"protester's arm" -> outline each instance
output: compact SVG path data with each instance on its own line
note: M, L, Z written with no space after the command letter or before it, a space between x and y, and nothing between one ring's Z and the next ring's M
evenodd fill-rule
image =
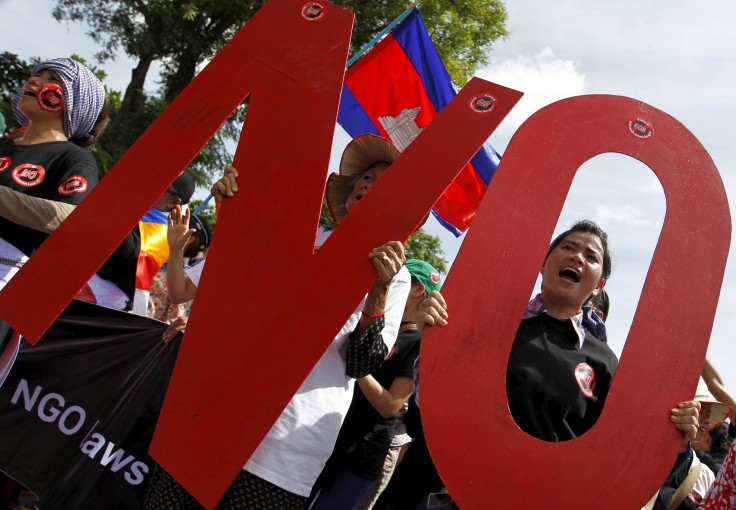
M183 303L193 299L197 288L186 276L184 272L183 252L188 242L195 230L189 228L190 209L182 214L181 206L177 205L175 209L171 211L168 222L167 237L170 251L166 274L167 287L172 304Z
M378 277L365 299L361 315L355 329L348 337L346 357L346 373L349 377L360 378L372 373L381 365L398 333L400 317L407 296L398 290L393 291L390 303L388 298L389 288L395 288L398 284L392 284L392 280L405 264L405 258L402 243L395 241L374 249L369 255L374 264ZM389 322L388 341L384 340L383 330L387 323L384 315L388 310L393 314Z
M385 313L386 303L391 280L405 264L406 260L402 242L394 241L372 250L368 257L372 260L378 276L377 280L368 292L357 329L359 335L364 331L381 316Z
M677 407L671 410L671 414L670 419L677 429L683 433L682 443L679 451L683 452L687 450L687 446L690 441L694 440L698 429L698 422L700 407L700 403L696 401L687 401L679 403Z
M7 187L0 186L0 216L20 225L38 230L47 233L52 233L69 215L77 207L73 204L48 200L19 193Z
M727 389L724 382L719 373L709 359L706 357L701 375L710 393L719 401L727 404L733 408L731 409L736 409L736 400Z
M385 418L389 418L398 412L411 395L413 391L413 381L411 377L396 377L394 381L389 389L384 388L373 376L370 375L356 380L366 398L381 416Z

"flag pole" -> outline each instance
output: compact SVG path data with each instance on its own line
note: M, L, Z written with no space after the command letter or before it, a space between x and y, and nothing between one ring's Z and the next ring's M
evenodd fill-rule
M368 43L355 55L347 62L346 69L351 67L359 58L369 50L386 34L390 31L412 12L412 8L417 8L417 4L412 0L410 3L402 13ZM194 212L194 214L199 214L201 211L213 197L210 193L207 198L200 204Z
M412 12L412 8L417 8L416 2L412 1L402 13L383 30L368 43L355 55L348 61L346 68L350 68L360 57L370 49L385 35L390 31L399 23Z
M201 202L201 203L194 212L194 214L199 214L202 210L213 197L213 195L209 194L207 198Z

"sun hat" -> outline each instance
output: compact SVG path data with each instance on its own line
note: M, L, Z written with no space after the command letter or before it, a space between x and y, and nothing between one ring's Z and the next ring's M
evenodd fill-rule
M418 259L408 259L405 264L409 273L426 286L425 289L428 294L435 290L440 290L442 286L440 274L433 266L425 261Z
M69 58L57 58L36 65L33 70L33 75L45 69L51 70L57 73L61 79L64 93L64 113L63 126L66 137L70 139L84 136L90 133L104 105L106 96L104 87L99 79L89 68L77 61ZM12 104L18 122L23 126L28 126L30 121L17 107L23 91L19 88Z
M391 164L399 157L400 152L390 140L373 134L364 134L356 137L348 144L343 152L339 168L340 174L332 173L327 180L326 191L326 200L329 212L336 224L343 220L347 212L345 208L345 204L352 190L352 185L359 176L373 165L382 162Z
M709 430L713 429L728 418L732 412L731 406L716 400L706 389L701 386L699 386L693 399L702 403L707 403L711 404L711 411L709 419Z

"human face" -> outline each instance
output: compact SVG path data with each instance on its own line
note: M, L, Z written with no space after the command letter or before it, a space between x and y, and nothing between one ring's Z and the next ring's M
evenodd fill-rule
M708 435L708 431L710 427L710 419L712 403L707 403L701 402L701 409L699 413L698 424L698 430L696 436L696 440L700 441L704 441L704 436Z
M345 204L346 213L348 212L363 198L378 179L385 172L389 165L385 163L376 163L362 174L355 183L351 192Z
M162 195L153 206L156 209L165 212L171 212L177 205L181 205L181 199L173 192L168 190L162 194Z
M580 313L581 307L590 296L596 294L603 286L605 282L602 278L603 247L599 238L593 234L585 232L572 232L549 253L541 269L543 281L541 299L548 311L553 314L561 313L569 317Z
M25 114L40 111L45 111L38 104L36 97L38 92L44 85L53 84L63 86L63 82L57 73L49 69L42 69L30 77L22 87L21 92L21 97L17 107ZM45 112L61 116L61 112Z

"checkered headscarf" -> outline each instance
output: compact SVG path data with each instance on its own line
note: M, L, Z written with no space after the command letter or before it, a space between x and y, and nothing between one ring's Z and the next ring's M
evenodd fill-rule
M38 64L33 71L34 75L44 69L55 71L61 77L64 94L64 131L67 138L81 137L88 134L92 129L102 109L105 99L105 91L103 85L90 69L84 65L70 58L57 58ZM13 101L13 108L18 122L24 126L28 126L29 120L17 107L21 95L20 88Z

